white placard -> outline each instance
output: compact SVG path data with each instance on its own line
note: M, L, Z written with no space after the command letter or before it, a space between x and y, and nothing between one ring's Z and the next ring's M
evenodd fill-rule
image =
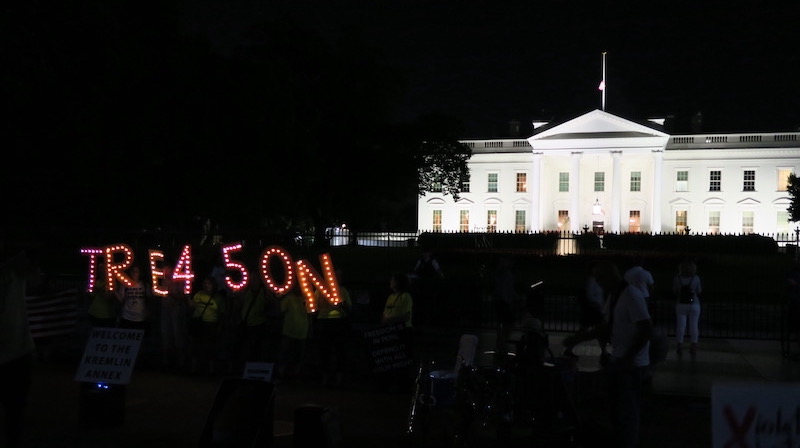
M87 343L74 380L81 382L92 382L112 384L128 384L130 380L140 346L144 336L144 330L137 329L107 328L100 327L91 329L89 339Z
M715 383L712 387L712 447L719 448L800 448L800 383Z
M268 382L272 381L272 379L274 368L274 363L254 362L247 362L244 369L243 378L248 379L260 380Z

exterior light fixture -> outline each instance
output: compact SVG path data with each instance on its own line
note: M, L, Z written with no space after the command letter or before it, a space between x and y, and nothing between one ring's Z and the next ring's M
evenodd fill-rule
M593 215L600 215L602 212L601 204L599 203L599 199L596 199L596 201L592 207L592 211Z

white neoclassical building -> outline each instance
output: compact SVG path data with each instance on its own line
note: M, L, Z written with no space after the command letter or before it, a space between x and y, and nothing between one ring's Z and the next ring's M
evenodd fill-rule
M800 170L800 132L668 135L657 120L637 123L600 110L595 110L563 123L536 127L531 138L521 139L463 140L474 152L469 161L470 179L458 201L439 193L429 193L419 198L418 225L420 231L469 232L605 231L659 233L663 232L784 234L793 232L796 224L788 222L790 197L786 190L788 175Z

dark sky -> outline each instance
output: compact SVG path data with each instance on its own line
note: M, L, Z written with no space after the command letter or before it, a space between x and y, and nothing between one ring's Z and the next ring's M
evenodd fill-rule
M502 137L512 119L527 123L535 119L564 120L601 107L599 84L602 73L602 52L606 50L606 111L635 119L673 115L678 123L699 111L703 113L705 131L736 132L800 130L800 32L797 22L800 12L797 2L782 2L780 6L763 6L757 2L727 2L719 10L697 3L684 8L665 2L642 7L608 7L601 2L594 4L526 1L494 2L489 7L480 2L426 1L327 2L291 1L190 1L183 11L182 22L185 32L206 34L221 53L237 46L249 24L288 16L324 33L335 33L344 26L359 27L390 63L407 73L409 92L397 112L400 119L411 119L421 113L439 112L456 116L465 121L468 137Z

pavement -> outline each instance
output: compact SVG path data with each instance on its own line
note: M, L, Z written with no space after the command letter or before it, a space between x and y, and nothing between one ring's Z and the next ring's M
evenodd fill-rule
M130 383L122 388L121 408L116 410L111 406L89 408L85 385L74 380L82 347L52 347L36 356L32 389L26 415L24 447L196 447L210 440L203 430L213 423L217 432L225 432L211 412L223 384L241 376L237 373L221 376L195 376L161 370L155 363L137 362ZM354 331L351 349L350 369L340 387L323 387L312 364L303 377L269 383L269 401L263 408L271 410L258 429L271 436L257 446L288 447L405 447L448 446L448 422L452 423L452 409L444 405L429 407L430 431L409 433L409 413L413 399L410 390L388 388L372 370L361 336ZM664 362L655 367L651 390L645 400L641 429L641 447L712 447L711 393L713 384L727 381L761 383L792 382L800 378L800 361L782 357L779 341L716 339L701 340L696 358L678 358L673 346ZM577 375L565 382L570 408L575 410L576 424L580 433L574 446L592 446L602 440L607 410L602 391L602 375L598 368L597 347L586 343L575 346ZM424 362L444 371L454 368L462 334L475 334L479 340L475 365L487 372L495 370L491 356L484 354L495 345L491 329L425 328L417 328L417 354ZM462 441L462 446L481 447L504 446L571 446L559 441L541 439L526 427L515 429L508 439L500 441L492 425L477 425ZM558 355L564 334L550 334L550 348Z

